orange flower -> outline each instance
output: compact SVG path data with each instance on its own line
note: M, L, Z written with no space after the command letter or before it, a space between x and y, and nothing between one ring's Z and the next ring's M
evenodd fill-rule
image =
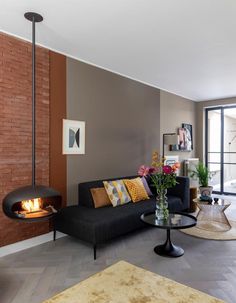
M174 165L171 167L173 172L175 172L177 169L178 168Z
M172 169L174 172L180 168L180 164L181 163L177 162L173 165L172 164Z
M181 163L177 162L174 164L177 169L181 168L180 167L180 164Z

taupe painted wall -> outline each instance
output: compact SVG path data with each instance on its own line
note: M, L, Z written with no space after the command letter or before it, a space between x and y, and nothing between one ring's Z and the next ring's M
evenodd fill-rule
M77 184L80 182L98 179L102 179L136 174L139 166L144 163L149 164L151 160L151 154L153 150L159 149L160 139L160 121L159 117L160 105L160 91L156 89L134 81L89 65L67 58L67 118L86 122L86 148L85 155L71 155L67 156L67 165L68 205L77 203Z
M160 95L160 133L161 131L160 145L162 149L162 133L170 133L177 132L179 127L181 127L182 123L187 123L193 125L193 152L186 152L168 151L168 147L165 145L165 155L178 155L181 161L185 159L192 158L196 156L196 106L196 102L184 98L161 90Z
M236 104L236 97L232 98L220 99L216 100L206 101L196 103L196 118L197 128L198 130L196 134L197 147L196 152L197 156L202 160L205 158L204 149L205 148L204 144L205 136L204 137L205 131L205 118L204 109L208 107L223 106L231 105Z

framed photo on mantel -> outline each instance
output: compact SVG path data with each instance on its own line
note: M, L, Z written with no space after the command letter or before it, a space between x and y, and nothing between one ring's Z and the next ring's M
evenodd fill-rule
M63 119L63 145L62 150L63 148L63 154L85 154L85 123L84 121L80 121Z

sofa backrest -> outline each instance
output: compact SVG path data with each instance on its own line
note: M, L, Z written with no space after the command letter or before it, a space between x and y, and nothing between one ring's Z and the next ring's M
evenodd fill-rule
M94 208L94 204L92 195L90 189L93 188L97 188L104 187L103 182L104 181L121 180L119 179L134 178L138 176L126 176L124 177L108 178L106 179L93 181L85 182L78 184L78 204L81 205L92 208Z

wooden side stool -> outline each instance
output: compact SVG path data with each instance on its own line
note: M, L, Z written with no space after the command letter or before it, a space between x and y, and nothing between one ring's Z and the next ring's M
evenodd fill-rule
M190 205L189 212L195 212L197 208L197 206L195 202L192 202L194 201L192 200L197 198L198 188L194 187L190 187Z

